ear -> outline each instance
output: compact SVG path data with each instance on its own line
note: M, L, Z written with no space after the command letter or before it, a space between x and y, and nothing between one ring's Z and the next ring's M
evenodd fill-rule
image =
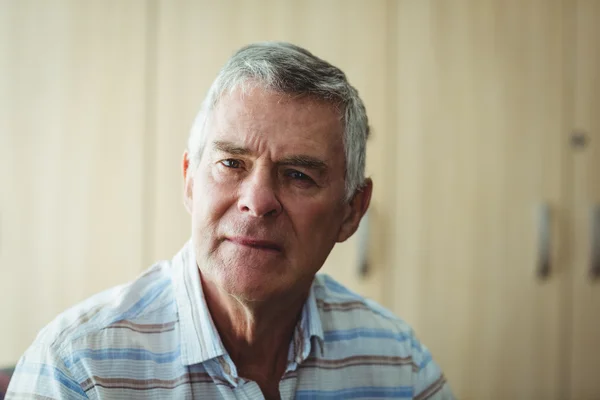
M343 221L338 235L337 242L343 242L353 235L356 231L362 218L367 211L370 203L373 187L373 183L371 179L366 179L364 186L359 190L355 194L349 203L344 207L347 207L346 214Z
M182 168L184 183L184 196L183 201L186 209L191 215L193 208L193 182L194 184L192 173L194 172L190 170L190 164L189 154L187 150L183 152Z

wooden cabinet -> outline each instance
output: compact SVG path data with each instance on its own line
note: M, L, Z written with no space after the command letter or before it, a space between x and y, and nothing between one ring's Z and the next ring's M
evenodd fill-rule
M142 269L144 158L143 136L146 122L146 3L142 1L119 2L41 1L0 1L0 221L0 365L14 364L39 330L61 311L96 292L131 279Z
M565 142L565 60L566 48L561 1L532 2L464 1L406 1L396 3L397 31L395 168L398 172L396 188L395 235L397 242L392 281L399 286L394 292L394 309L412 324L442 366L459 399L559 399L564 366L562 340L567 331L563 303L565 268L560 265L563 252L557 246L551 255L551 272L547 280L537 277L538 255L536 209L546 203L556 218L567 206L563 172L568 152ZM552 242L560 242L557 228Z
M569 313L566 323L571 329L569 347L571 354L569 373L570 380L569 389L571 399L600 399L600 275L594 279L589 275L592 261L592 207L598 207L600 212L600 1L592 0L580 0L575 2L577 6L570 15L571 26L574 42L569 59L574 72L573 95L571 99L570 110L573 122L571 128L574 133L582 133L586 138L585 143L571 147L572 167L569 177L569 193L571 205L569 217L572 230L572 250L569 266L571 275Z
M600 283L589 279L589 209L599 201L600 159L599 148L600 17L598 1L557 1L400 1L395 3L397 49L395 71L396 115L394 144L397 175L394 235L397 241L390 285L395 285L393 309L412 324L440 363L460 399L599 399ZM539 277L542 230L536 216L541 205L549 208L550 268L547 278ZM585 149L573 150L569 144L570 131L579 128L587 133L589 143Z

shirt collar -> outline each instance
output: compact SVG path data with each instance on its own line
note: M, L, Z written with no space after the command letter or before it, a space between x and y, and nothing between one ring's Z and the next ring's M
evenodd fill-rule
M175 294L178 308L180 328L180 341L182 361L184 365L194 365L227 354L207 307L201 285L194 249L190 239L173 260L173 277L175 289Z
M217 357L225 356L227 352L221 340L208 309L201 285L193 244L190 239L173 259L173 281L179 316L181 356L184 365L191 365L201 363ZM290 347L288 358L290 363L299 364L307 358L311 352L311 340L314 336L319 342L320 349L323 350L324 335L319 311L317 305L315 293L315 283L313 282L301 314L301 318L296 327Z
M299 323L297 324L293 339L294 352L293 357L288 357L289 361L293 361L298 364L302 363L311 353L312 345L312 337L317 339L322 353L323 349L324 335L319 311L317 306L316 297L314 292L315 288L315 283L313 282L307 299L304 305ZM292 346L289 347L291 351Z

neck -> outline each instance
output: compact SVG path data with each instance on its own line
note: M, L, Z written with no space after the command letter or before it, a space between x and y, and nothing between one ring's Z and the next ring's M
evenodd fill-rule
M259 382L279 382L285 370L290 343L303 306L307 297L309 288L294 295L287 293L285 298L281 298L250 302L239 299L221 290L218 286L201 276L203 290L209 310L222 341L237 369L240 376Z

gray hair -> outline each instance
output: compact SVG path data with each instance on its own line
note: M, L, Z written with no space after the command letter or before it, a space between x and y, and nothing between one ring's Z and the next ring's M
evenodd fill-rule
M335 104L340 111L344 129L343 139L346 159L345 184L347 202L364 185L365 177L366 143L370 130L364 105L356 89L350 85L345 75L340 69L317 57L305 49L289 43L281 42L265 42L248 45L237 51L225 64L212 84L193 124L188 141L188 149L193 167L198 165L203 151L205 139L204 131L209 117L224 93L240 88L245 92L249 83L257 83L268 89L287 94L312 96Z

